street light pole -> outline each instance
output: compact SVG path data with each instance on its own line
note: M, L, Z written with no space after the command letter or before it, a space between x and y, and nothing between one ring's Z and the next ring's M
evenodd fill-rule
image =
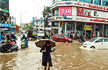
M24 12L20 12L20 16L21 14L20 18L21 30L23 30L22 19L22 14L27 11L22 11Z
M20 12L21 18L20 16L20 21L21 29L22 31L22 12Z
M61 32L62 35L63 33L63 23L64 15L63 13L62 21Z
M45 4L44 7L44 14L43 12L44 18L44 40L45 38Z

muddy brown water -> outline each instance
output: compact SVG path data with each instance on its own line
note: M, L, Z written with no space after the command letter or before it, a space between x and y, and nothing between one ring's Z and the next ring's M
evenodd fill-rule
M73 43L56 43L56 52L52 53L52 57L53 67L51 67L51 70L108 70L108 50L88 50L78 48L83 45L82 44L82 43L75 42ZM29 44L29 48L28 48L24 50L20 50L17 52L16 52L5 54L0 53L0 70L43 70L43 66L41 64L42 53L38 52L40 51L40 48L37 48L34 43L36 42L34 41L30 41ZM20 45L19 42L18 45Z

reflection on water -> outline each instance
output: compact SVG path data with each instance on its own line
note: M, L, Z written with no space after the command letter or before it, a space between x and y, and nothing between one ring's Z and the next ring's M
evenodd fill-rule
M18 54L12 53L10 54L0 54L0 70L9 70L13 69L14 66L16 66L15 60L16 61L15 59L17 55Z
M58 70L107 70L108 68L108 50L87 50L78 48L83 44L81 43L76 43L68 44L62 43L58 43L56 49L59 49L55 51L57 52L52 54L55 56L53 57L57 57L53 59L54 66L53 70L57 69ZM63 46L60 45L63 44Z
M74 43L56 43L56 52L52 53L53 68L52 66L51 70L108 70L108 50L87 50L78 48L83 44L81 43L76 42ZM0 52L0 70L43 70L43 68L41 64L42 60L41 61L42 55L43 54L39 52L40 50L40 48L37 48L34 43L35 43L34 41L30 41L29 44L29 48L28 48L24 50L20 50L17 52L10 53L6 54L1 54ZM18 45L20 45L19 43Z

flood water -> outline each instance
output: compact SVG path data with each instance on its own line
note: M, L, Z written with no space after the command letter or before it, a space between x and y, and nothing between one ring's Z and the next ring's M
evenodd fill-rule
M83 45L82 44L82 43L75 42L73 43L56 43L56 52L54 52L52 53L52 57L53 67L51 67L51 70L108 70L108 50L88 50L78 48ZM0 53L0 70L43 70L43 66L41 64L42 53L38 52L40 51L40 48L36 47L34 43L36 42L34 41L29 41L29 48L22 50L20 50L20 48L19 46L19 51L17 52L16 52L5 54ZM18 45L20 46L20 42L18 42Z

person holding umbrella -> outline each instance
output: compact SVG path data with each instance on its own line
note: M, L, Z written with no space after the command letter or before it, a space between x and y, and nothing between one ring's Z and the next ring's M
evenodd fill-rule
M44 66L44 70L46 70L47 66L47 62L49 66L48 65L48 70L50 70L50 67L52 67L52 64L50 52L53 52L56 50L54 48L53 51L51 51L51 46L50 41L46 41L46 44L41 48L40 52L44 53L43 54L42 59L42 65Z

